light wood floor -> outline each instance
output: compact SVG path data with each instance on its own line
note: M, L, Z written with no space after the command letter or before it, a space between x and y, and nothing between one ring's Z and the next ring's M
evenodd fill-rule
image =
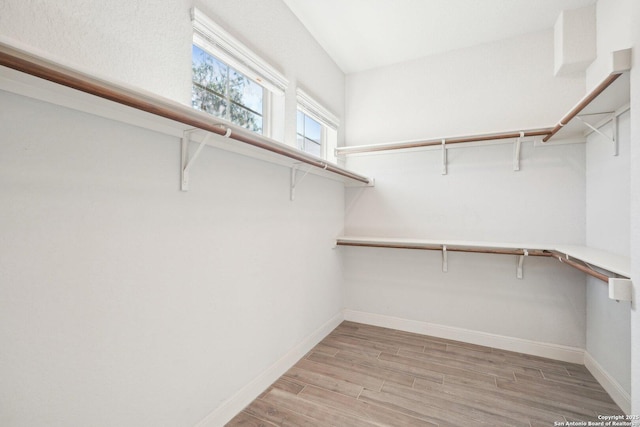
M597 415L623 414L584 366L415 334L349 322L344 322L293 367L231 421L228 426L441 426L551 426L560 421L597 421Z

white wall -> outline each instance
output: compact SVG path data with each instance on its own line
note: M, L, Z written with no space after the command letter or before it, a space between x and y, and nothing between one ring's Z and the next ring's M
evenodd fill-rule
M611 155L611 145L596 134L590 135L587 146L587 193L586 214L587 222L586 237L587 245L634 258L630 248L631 222L634 218L630 210L632 177L631 146L631 128L634 122L633 111L620 116L618 131L620 155L616 157ZM630 303L609 301L607 287L597 280L589 278L587 288L587 352L600 366L627 393L631 393L631 346ZM610 72L611 52L631 46L631 0L600 0L597 4L597 58L586 72L587 89L594 87ZM601 130L610 135L611 124Z
M631 34L632 30L636 24L632 19L631 8L635 0L599 0L596 5L596 12L597 58L589 67L586 74L587 89L591 89L601 82L606 75L610 72L611 66L611 52L631 47Z
M630 216L631 220L630 229L631 272L634 285L634 301L631 313L631 361L632 359L631 376L632 406L631 413L636 414L640 413L640 359L640 306L638 302L640 295L640 156L640 111L640 56L638 52L640 48L640 25L631 25L631 46L633 46L633 66L631 72L631 138L633 142L631 146L631 163ZM631 2L630 21L636 23L640 22L640 2Z
M289 169L213 149L205 149L192 171L189 193L179 191L180 147L177 139L0 91L0 296L0 424L4 426L188 426L196 424L341 311L342 303L340 254L332 249L333 238L343 230L344 191L341 183L309 175L299 187L293 204L289 199ZM190 40L189 2L109 2L88 7L79 1L49 2L2 1L0 34L112 78L179 100L189 100ZM199 5L241 39L257 41L251 45L295 81L304 82L311 93L321 93L339 115L343 104L343 76L280 0L237 2L216 0Z
M93 73L168 97L184 103L190 103L191 69L191 51L184 48L191 43L192 33L189 23L190 0L159 1L155 0L116 0L105 2L87 2L83 0L3 0L0 4L0 33L53 57L64 59L66 63Z
M584 94L584 78L553 77L553 31L550 30L452 52L347 76L347 141L349 145L369 144L405 140L518 130L552 126Z
M376 177L376 188L346 190L346 234L357 235L520 242L555 242L583 244L585 236L585 145L552 145L537 148L530 142L523 144L521 172L512 171L513 144L449 150L449 175L440 175L440 149L349 157L350 168ZM351 145L550 126L584 94L584 78L553 78L553 31L548 31L347 76L347 140ZM346 306L350 309L399 318L451 326L534 341L585 348L585 276L550 259L529 258L525 262L523 281L516 279L516 256L449 253L449 273L441 273L440 253L351 248L345 251Z
M611 143L598 134L590 135L587 142L586 181L587 194L586 203L586 245L629 257L630 214L630 112L620 115L618 126L619 156L613 156ZM631 353L630 344L630 304L626 302L617 302L608 298L608 284L589 276L587 283L587 351L609 375L613 377L627 393L631 393L630 384ZM607 135L611 134L612 122L601 129Z

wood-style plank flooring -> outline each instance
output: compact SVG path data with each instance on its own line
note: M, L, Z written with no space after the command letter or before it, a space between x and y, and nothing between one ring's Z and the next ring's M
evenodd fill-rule
M584 366L448 340L350 322L344 322L230 422L227 426L394 426L524 426L528 427L553 426L554 422L573 421L597 421L597 415L624 414Z

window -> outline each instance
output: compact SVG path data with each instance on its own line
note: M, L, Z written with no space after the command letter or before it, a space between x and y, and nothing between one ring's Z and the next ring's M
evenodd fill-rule
M192 53L192 107L201 110L253 131L278 140L283 140L284 132L284 92L288 84L288 80L269 64L255 54L196 8L191 11L194 31Z
M193 74L192 107L201 110L258 133L263 133L263 102L265 89L238 71L222 62L194 45L192 55L192 70Z
M311 117L299 110L297 112L297 140L298 148L308 153L315 155L319 157L323 157L322 130L322 125Z
M297 114L297 146L300 150L335 163L336 159L334 152L337 145L337 129L339 125L339 120L330 112L315 101L301 89L297 89L297 96L298 105Z

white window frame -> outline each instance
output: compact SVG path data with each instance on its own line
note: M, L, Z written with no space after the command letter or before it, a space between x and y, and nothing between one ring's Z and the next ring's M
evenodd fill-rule
M340 125L340 121L338 117L316 101L302 89L297 88L296 92L297 104L297 111L300 111L320 123L321 127L321 150L322 158L336 164L337 160L335 154L335 149L337 146L337 132Z
M276 123L278 115L275 110L284 110L284 95L289 83L285 77L267 62L254 53L247 47L194 6L191 10L191 16L194 33L192 43L244 75L264 88L263 105L263 135L282 140L282 133L275 130L283 127L283 123Z

